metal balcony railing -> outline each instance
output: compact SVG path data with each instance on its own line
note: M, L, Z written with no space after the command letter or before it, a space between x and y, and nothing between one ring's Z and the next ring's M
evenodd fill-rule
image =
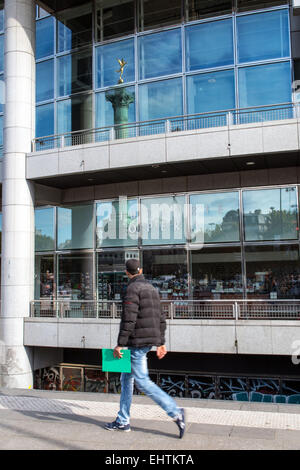
M284 300L261 299L249 300L233 300L202 300L162 301L162 307L167 319L174 320L199 320L203 319L240 320L300 320L300 299ZM99 301L49 300L44 299L32 301L30 307L30 316L37 318L91 318L95 319L108 318L121 318L122 304L120 301L111 301L103 300Z
M281 105L261 106L251 108L235 109L203 113L199 114L171 117L127 124L68 132L68 133L40 137L32 140L32 150L33 152L87 144L112 141L118 139L130 138L148 136L178 132L222 127L282 120L300 117L300 104L290 103L279 104Z

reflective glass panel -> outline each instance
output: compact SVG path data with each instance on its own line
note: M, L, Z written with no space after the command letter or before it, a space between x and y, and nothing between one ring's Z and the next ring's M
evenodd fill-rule
M55 249L54 242L55 238L54 233L54 207L48 208L35 209L35 251L50 251Z
M0 112L3 112L4 110L5 91L5 87L4 74L1 74L0 77Z
M54 134L54 103L49 104L36 107L36 137L48 136Z
M1 1L0 4L0 31L4 31L4 1Z
M91 300L93 297L93 286L92 282L93 276L93 258L92 254L66 254L58 256L58 297L67 300ZM66 302L64 309L64 316L82 316L82 312L78 312L78 306Z
M235 89L234 70L228 70L189 76L187 76L187 92L188 114L195 114L205 112L231 109L235 108Z
M192 291L193 299L210 299L215 300L235 298L242 298L243 294L241 262L241 252L240 247L228 247L226 248L204 248L198 251L191 250L191 263Z
M185 196L169 196L171 197L147 198L141 199L141 232L143 245L155 245L172 244L185 243L186 239L185 206Z
M58 91L57 89L58 96L64 96L83 91L90 90L92 87L92 50L86 50L86 51L58 57L57 62L57 71Z
M256 14L237 17L237 32L238 58L239 62L248 62L285 57L290 56L288 10L277 10L275 11L267 12Z
M49 100L54 98L54 60L48 60L46 61L40 62L36 64L36 102Z
M97 0L96 21L96 40L101 41L116 37L123 36L134 33L135 25L135 5L133 0Z
M182 91L182 79L170 79L172 80L167 80L140 85L139 90L139 120L142 121L173 116L178 116L183 114Z
M295 187L269 189L263 190L243 191L244 228L246 241L257 240L271 240L294 239L298 239L297 208L297 192Z
M50 16L40 20L36 22L36 60L44 57L49 56L54 54L54 18Z
M182 71L181 29L177 29L139 37L138 39L139 51L139 78L142 79L174 74Z
M97 204L97 215L96 222L97 226L96 230L97 238L97 247L126 246L132 246L137 245L138 237L138 203L136 199L129 199L120 197L119 200L115 201L101 202Z
M35 299L52 299L55 294L55 287L54 264L54 255L35 255ZM49 303L42 303L40 307L40 314L42 317L45 312L53 309L53 304Z
M92 95L88 94L89 95L77 95L69 99L57 102L57 129L58 133L67 133L73 131L86 129L90 129L93 127L92 122ZM69 141L68 143L70 146L71 144ZM66 137L71 139L71 137Z
M135 77L134 39L127 40L100 46L96 50L96 61L97 73L96 71L97 88L111 86L118 84L120 76L124 83L134 81ZM119 64L118 60L127 62L122 70L121 68L121 64Z
M57 245L58 249L70 249L93 248L93 207L92 203L87 205L83 205L67 207L57 207Z
M213 193L193 195L190 196L191 237L191 242L202 243L230 242L239 241L239 192L225 192L223 193Z
M57 35L58 43L57 48L58 52L62 52L86 45L92 42L92 3L87 3L70 8L58 13L58 27L57 25L58 31Z
M127 87L125 88L120 88L106 92L96 93L96 127L104 127L108 126L110 127L116 124L130 122L136 122L135 105L135 87ZM122 93L126 101L126 94L127 96L127 100L131 103L127 106L123 107L121 116L117 113L122 110L117 108L114 112L114 101L113 97L115 94L115 99L116 107L119 101L120 102L122 98ZM125 138L126 129L121 130ZM118 94L121 97L118 100ZM113 98L106 99L111 96ZM120 90L124 90L123 92Z
M0 116L0 160L3 156L3 116Z
M239 68L239 99L241 108L281 103L287 103L291 101L291 77L290 62L284 62L282 63L277 63L251 67Z
M187 255L185 249L158 249L156 250L144 250L142 254L143 258L143 272L145 276L159 291L162 300L180 300L188 298L188 285L187 262Z
M293 298L299 299L300 293L300 278L299 247L296 245L276 245L274 246L253 246L245 247L246 268L247 282L247 294L248 298L264 298L268 299Z
M4 35L0 35L0 72L3 72L4 70Z
M122 300L128 282L128 278L125 272L125 264L127 259L134 258L138 259L138 251L125 249L121 251L116 250L112 251L105 251L98 253L97 278L98 300Z
M203 18L215 16L220 16L224 14L228 14L232 12L232 4L231 0L188 0L187 4L186 13L186 20L189 21L197 20Z
M186 28L186 67L188 71L228 65L234 64L233 39L233 32L232 19L228 19L220 21L209 22L191 26Z
M146 30L157 28L161 26L180 23L182 15L182 4L181 0L140 0L140 8L139 12L140 28L141 31Z

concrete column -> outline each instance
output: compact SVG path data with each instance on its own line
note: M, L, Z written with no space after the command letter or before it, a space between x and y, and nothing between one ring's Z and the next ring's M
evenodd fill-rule
M35 124L35 0L5 0L5 67L4 154L3 161L2 206L3 221L2 236L1 296L0 336L1 356L0 385L6 387L29 388L33 383L31 350L23 346L23 318L29 315L29 303L34 297L34 196L33 185L26 180L26 153L31 151L31 141L34 136Z

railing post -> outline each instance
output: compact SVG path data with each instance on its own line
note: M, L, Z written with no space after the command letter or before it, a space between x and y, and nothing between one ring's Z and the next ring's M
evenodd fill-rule
M174 319L175 307L174 303L172 301L170 304L170 319L172 320Z
M233 114L232 112L228 112L226 115L226 122L227 126L232 126L233 124Z
M117 315L116 316L117 311L115 302L113 302L112 305L112 318L115 319Z
M30 317L34 317L34 301L31 301L30 304Z
M171 124L170 120L167 119L165 122L165 131L166 133L170 133L171 131Z
M236 320L240 319L239 318L239 306L237 301L235 301L234 306L235 321Z
M109 132L109 138L111 141L115 140L115 131L114 127L112 127Z
M61 148L64 148L65 146L65 137L63 134L61 137Z

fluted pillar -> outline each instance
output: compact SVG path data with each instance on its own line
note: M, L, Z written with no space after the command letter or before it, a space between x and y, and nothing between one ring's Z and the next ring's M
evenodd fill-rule
M35 124L35 0L5 0L5 63L4 67L5 81L4 140L2 199L2 220L1 295L0 335L1 349L0 385L6 387L29 388L33 382L31 350L23 346L23 318L29 315L29 304L34 294L34 194L33 185L26 180L26 153L31 151L31 141L34 136Z

